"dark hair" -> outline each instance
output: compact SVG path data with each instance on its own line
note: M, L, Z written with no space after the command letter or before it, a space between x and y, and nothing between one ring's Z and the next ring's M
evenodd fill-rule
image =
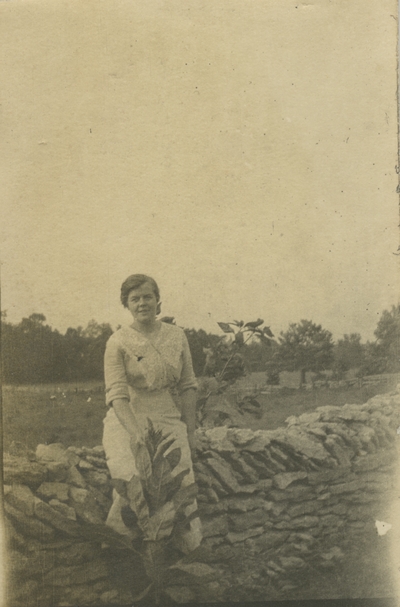
M129 292L134 289L136 289L146 283L150 284L154 292L157 301L161 300L160 299L160 294L158 286L155 280L147 275L141 274L133 274L126 279L122 284L121 289L121 295L120 297L122 305L127 308L128 307L127 303Z

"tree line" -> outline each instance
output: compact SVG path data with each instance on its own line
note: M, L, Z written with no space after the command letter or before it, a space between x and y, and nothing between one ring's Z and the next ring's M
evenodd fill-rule
M240 350L245 372L266 371L269 383L278 383L279 374L282 370L307 372L312 371L317 373L330 370L335 378L340 380L349 369L355 369L359 376L384 373L400 372L400 304L382 313L374 333L375 340L362 343L361 336L357 333L348 334L334 342L331 332L307 319L291 325L275 339L252 340ZM72 382L103 379L103 359L106 342L114 331L108 323L99 324L92 319L86 327L70 328L63 334L48 325L43 314L35 313L15 324L8 322L4 312L1 321L2 381L8 384L20 384L67 381ZM213 375L213 354L221 345L221 335L208 333L201 329L185 329L192 356L196 376ZM219 323L221 328L227 324Z

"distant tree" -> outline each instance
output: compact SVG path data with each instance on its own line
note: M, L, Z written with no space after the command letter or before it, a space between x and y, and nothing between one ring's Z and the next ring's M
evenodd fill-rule
M45 324L46 318L43 314L35 313L21 321L17 326L2 322L2 365L4 381L12 383L33 383L64 380L63 369L63 358L62 337L57 331L53 331L50 326Z
M201 376L204 374L204 370L206 366L207 350L214 346L220 338L215 335L207 333L202 329L197 330L192 328L184 330L188 341L192 359L194 371L196 376Z
M361 342L361 335L357 333L352 333L351 335L345 334L342 339L338 340L334 347L333 354L334 355L333 370L337 377L341 377L344 373L352 368L361 368L365 362L365 346Z
M266 345L264 342L253 340L244 345L242 355L247 372L267 372L275 353L277 345L275 341L272 341Z
M83 360L85 355L85 347L86 343L83 334L83 330L81 326L76 327L78 328L68 328L63 338L65 369L66 379L70 381L79 381L84 379L85 372L83 364Z
M379 320L374 334L376 338L376 342L368 345L368 353L366 371L374 373L379 373L386 372L391 373L400 371L400 305L392 306L390 311L384 310Z
M331 365L333 361L333 352L334 344L332 340L332 334L318 325L309 320L301 320L300 323L293 323L289 325L289 329L285 332L281 332L279 339L279 346L274 361L275 366L281 370L293 371L297 370L301 371L303 384L305 381L305 372L310 371L318 372L328 369Z
M113 331L110 325L107 323L98 324L95 320L91 320L88 324L86 328L81 332L84 339L84 347L82 361L84 379L102 379L104 371L104 354L107 342Z
M4 382L15 384L67 381L103 378L103 359L106 343L112 332L111 326L107 323L99 324L95 321L90 321L86 329L78 328L68 328L64 336L46 324L46 317L42 314L35 313L15 325L7 322L4 314L1 321L2 331L2 378Z

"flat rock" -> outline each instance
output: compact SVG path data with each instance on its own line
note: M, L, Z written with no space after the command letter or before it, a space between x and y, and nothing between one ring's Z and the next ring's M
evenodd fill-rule
M343 559L345 555L344 554L340 547L336 546L333 546L329 551L320 554L321 558L327 561L339 561Z
M302 558L298 557L291 556L289 557L280 556L279 561L282 567L286 570L296 570L304 568L306 564L304 560Z
M81 459L78 464L78 468L84 470L94 470L95 468L92 464L84 459Z
M349 474L349 466L342 466L336 468L322 469L316 472L308 472L308 483L312 485L317 485L322 483L330 482Z
M234 477L228 464L218 460L214 458L209 458L206 463L207 467L209 467L217 479L221 484L224 489L230 493L238 493L240 490L240 486L237 481L235 477Z
M262 430L254 431L254 437L252 441L244 445L244 450L255 453L265 451L266 447L270 445L271 440L271 436L270 432Z
M293 501L300 501L308 499L312 492L311 488L307 486L300 485L296 486L286 488L286 490L281 490L275 489L271 490L269 494L269 498L275 501L284 501L288 500Z
M356 480L352 481L338 484L332 484L330 487L330 491L332 495L336 495L346 493L352 493L357 491L357 490L365 488L365 482L362 480Z
M257 477L262 479L269 478L272 476L270 472L265 464L265 462L260 459L259 454L257 458L254 453L251 453L243 449L240 456L246 463L251 468L256 471Z
M250 444L255 438L255 432L249 429L233 428L229 428L227 434L228 439L235 445L238 447L242 447Z
M339 525L340 527L340 522L343 522L341 518L337 515L333 514L326 514L319 517L320 523L323 527L328 527L333 530L333 529Z
M272 503L258 497L251 498L247 497L241 498L237 497L233 497L226 500L226 507L229 512L235 512L244 513L259 508L263 508L267 510L271 509Z
M97 503L95 498L91 492L82 488L70 487L70 491L69 491L73 506L77 514L85 521L96 524L101 524L104 520L104 514Z
M79 471L75 466L71 466L68 471L68 475L66 480L68 484L71 484L79 488L85 488L87 484L81 473Z
M173 585L175 586L170 586L165 589L165 592L175 603L180 604L185 603L189 603L195 600L196 596L192 590L187 587L183 586L179 586Z
M202 531L203 537L217 536L222 535L226 535L229 529L228 526L228 520L226 515L220 515L207 520L202 521Z
M61 514L66 518L70 520L76 521L76 514L75 510L71 507L64 503L63 503L57 499L52 499L49 501L49 505L55 510Z
M351 457L354 453L352 450L343 448L335 439L333 436L329 436L324 443L326 448L331 454L338 462L339 466L344 467L351 467Z
M36 488L38 486L46 479L47 471L44 466L36 462L32 462L25 458L14 456L4 453L3 458L3 482L6 484L14 484L14 483L26 485L32 488Z
M259 480L259 476L255 470L251 467L246 462L241 454L235 453L230 453L226 455L226 457L233 471L239 474L239 480L247 482L254 483Z
M364 411L357 405L344 405L341 409L337 416L340 420L341 419L348 421L356 421L366 423L368 423L369 419L368 413Z
M110 590L105 592L101 594L100 599L101 603L107 604L119 602L118 599L118 590L114 589L115 590Z
M38 519L45 522L68 535L76 537L77 536L79 537L81 533L81 528L76 522L69 519L38 498L35 498L35 513Z
M188 563L178 563L169 568L171 571L176 572L183 574L192 581L202 581L200 582L210 581L218 576L218 572L207 564L199 562L192 562Z
M107 473L94 470L90 470L85 473L85 478L88 484L101 488L107 488L110 484L110 477Z
M304 516L294 518L287 522L285 521L276 524L276 529L298 529L316 527L319 525L319 517L313 516L304 515Z
M266 531L261 535L251 538L247 539L245 543L246 547L252 552L257 554L258 553L266 551L276 546L282 545L285 542L289 535L289 533L285 531Z
M307 478L307 473L303 471L297 472L289 472L276 474L273 478L273 484L277 487L282 490L287 488L291 484L296 481L301 480Z
M214 428L205 430L205 435L209 442L209 448L218 452L232 452L237 451L235 447L229 439L228 436L229 429L225 426L222 426Z
M92 452L96 455L100 456L105 457L105 451L103 446L102 445L98 445L92 448Z
M390 464L394 461L396 461L397 456L396 451L392 450L385 451L379 452L372 454L366 454L362 456L355 458L352 463L352 467L354 471L367 471L376 469Z
M316 512L324 506L321 501L314 500L312 501L306 501L295 504L291 506L287 509L287 513L290 518L296 518L308 514L312 514Z
M29 516L33 516L34 512L34 495L28 486L15 484L11 487L11 491L8 492L5 498L8 503L25 514Z
M24 535L24 539L27 536L40 540L42 542L50 541L55 535L54 529L50 527L44 522L33 517L29 517L6 502L5 501L4 506L6 517L9 517L15 525L18 531Z
M87 499L89 495L89 490L87 489L73 487L69 487L69 494L72 500L77 503L84 504Z
M229 532L225 538L232 544L238 543L239 542L243 542L248 539L256 536L261 535L265 532L263 527L258 527L246 531L240 532Z
M228 503L223 502L219 501L221 502L208 504L209 503L203 503L199 506L200 514L201 516L208 515L219 514L224 512L229 508Z
M27 538L17 531L12 524L10 519L6 517L3 518L4 530L4 536L6 543L6 547L11 543L18 548L22 549L26 549Z
M85 460L97 467L103 469L107 469L107 464L105 459L103 458L91 455L87 455Z
M332 459L330 455L319 441L305 432L300 431L296 426L288 429L285 433L285 438L284 442L286 442L294 449L300 453L313 460L326 463Z
M55 499L61 502L67 501L69 497L68 492L69 488L68 484L64 483L56 482L45 482L40 485L37 491L37 495L45 499Z
M68 477L69 465L62 462L46 462L47 474L47 480L54 482L64 482Z
M240 532L245 531L253 527L256 527L262 525L269 520L269 516L266 510L259 509L255 510L241 514L231 515L229 517L232 529L236 532Z
M65 447L62 443L54 443L49 445L39 444L36 449L36 457L38 461L45 462L59 462L68 463L67 449Z

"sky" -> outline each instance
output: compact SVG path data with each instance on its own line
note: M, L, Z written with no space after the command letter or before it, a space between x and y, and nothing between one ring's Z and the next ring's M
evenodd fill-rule
M160 285L163 315L175 316L178 325L218 332L217 321L264 319L276 334L304 318L321 324L337 338L355 331L370 340L382 311L398 303L398 237L396 69L396 3L388 0L317 0L305 4L288 0L168 0L112 0L15 0L0 3L1 158L2 218L2 308L12 323L35 312L43 313L50 325L63 332L69 327L86 326L91 318L117 326L131 321L119 302L120 283L133 272L152 275Z

